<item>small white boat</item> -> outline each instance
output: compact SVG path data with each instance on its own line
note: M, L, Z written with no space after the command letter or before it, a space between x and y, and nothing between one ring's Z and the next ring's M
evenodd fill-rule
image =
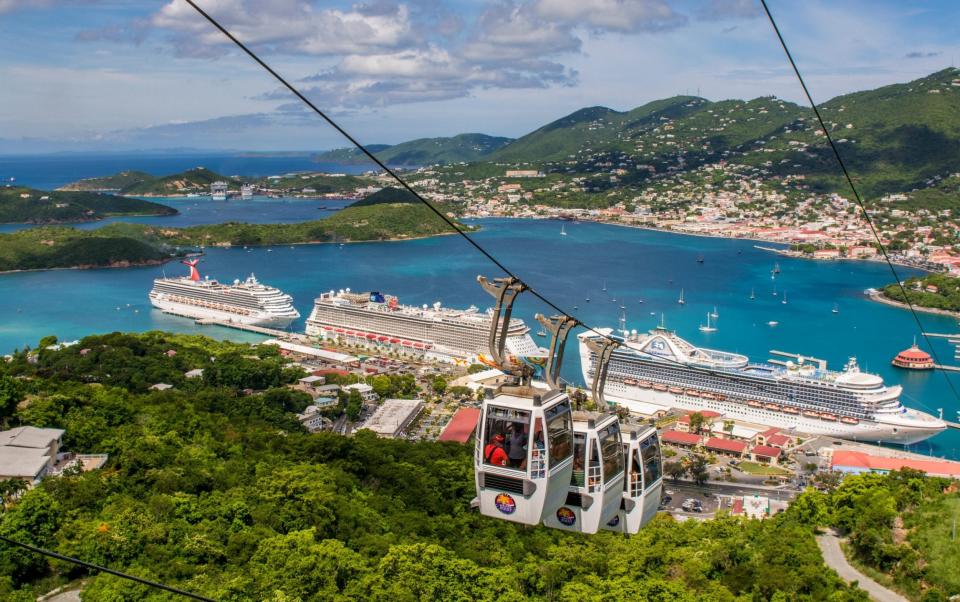
M839 313L839 308L837 304L834 304L832 311L832 313L837 314Z
M714 319L717 319L719 316L718 311L716 306L714 306L713 312L712 312L708 315Z
M753 300L757 297L755 295L755 291L752 287L750 297L750 299Z
M565 232L565 228L563 224L561 226L561 233L560 231L561 236L565 236L568 234Z
M767 322L767 325L771 327L774 327L778 325L778 322L773 320Z
M711 313L707 313L707 321L706 325L700 325L698 329L702 332L713 332L717 331L717 328L711 325Z
M782 299L781 302L783 304L787 304L787 295L785 291Z
M683 305L685 304L684 296L684 292L681 288L680 295L678 300L678 304Z

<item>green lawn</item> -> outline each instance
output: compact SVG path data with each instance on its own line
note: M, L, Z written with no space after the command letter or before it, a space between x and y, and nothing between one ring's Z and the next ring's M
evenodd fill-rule
M750 461L743 461L736 466L742 471L749 474L762 475L791 475L793 472L778 467L765 465Z

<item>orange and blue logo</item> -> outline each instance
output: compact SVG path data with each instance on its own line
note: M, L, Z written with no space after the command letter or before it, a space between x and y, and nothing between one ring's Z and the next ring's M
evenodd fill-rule
M569 508L565 507L560 507L556 513L557 520L562 524L566 526L573 526L576 521L576 515L574 511Z
M512 514L516 509L516 504L514 499L507 493L499 493L495 499L495 505L498 510L505 514Z

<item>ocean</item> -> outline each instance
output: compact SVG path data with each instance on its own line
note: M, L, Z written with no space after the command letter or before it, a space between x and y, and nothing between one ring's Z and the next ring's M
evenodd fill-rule
M778 256L755 248L750 241L697 237L593 223L565 223L566 236L560 236L561 222L546 220L476 219L482 229L473 236L512 270L570 314L593 326L616 327L623 305L628 329L647 330L663 319L666 326L697 345L744 353L756 361L767 360L772 349L825 359L833 369L839 369L854 355L862 368L903 386L905 405L957 420L960 404L947 379L960 391L960 373L900 371L889 364L894 354L910 346L920 331L910 312L869 300L862 291L893 281L886 264L856 261L819 262ZM475 282L476 275L501 276L495 268L457 235L397 242L283 246L247 249L208 249L200 270L211 277L226 281L252 274L292 295L303 318L291 326L301 332L317 293L332 289L375 290L398 295L402 303L489 307L492 299ZM167 316L150 308L147 297L154 278L183 272L184 266L171 264L138 268L28 272L0 275L0 353L33 344L49 333L67 341L97 332L161 330L201 333L240 340L258 340L255 336L217 327L197 327L191 320ZM198 199L183 199L196 213L185 211L178 217L140 219L173 225L256 218L296 221L321 212L312 203L330 206L331 201L288 201L273 199L213 205ZM912 447L915 451L960 459L960 431L948 431ZM952 333L960 331L955 318L920 313L925 332ZM533 314L551 312L529 294L520 296L515 314L534 326ZM562 373L569 381L582 383L578 355L571 349ZM953 348L945 338L932 340L943 364L953 364ZM718 331L706 334L697 329L716 306ZM901 278L915 274L911 269L899 267ZM772 279L773 263L779 263L782 272ZM676 303L682 288L686 304Z

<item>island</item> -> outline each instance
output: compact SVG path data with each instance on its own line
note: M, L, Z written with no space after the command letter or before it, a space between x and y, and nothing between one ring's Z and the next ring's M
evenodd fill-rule
M83 179L61 187L61 191L80 191L113 192L123 195L156 197L210 196L212 183L219 182L225 184L228 196L240 196L242 190L274 197L287 196L315 198L325 196L358 198L379 187L376 177L315 172L294 173L261 177L226 176L203 167L197 167L186 171L158 176L140 171L125 171L109 176Z
M124 216L162 216L177 215L177 209L145 200L95 192L47 191L17 186L7 186L0 189L0 223L58 224L97 221L107 217Z
M288 244L342 243L376 241L405 240L453 233L448 224L420 202L398 199L393 202L385 201L391 197L380 194L381 201L371 205L354 204L322 220L285 224L252 224L235 222L178 228L129 223L114 223L91 231L67 227L41 227L0 235L0 271L65 268L118 267L154 264L185 255L200 248ZM462 230L469 231L475 227L457 224Z

